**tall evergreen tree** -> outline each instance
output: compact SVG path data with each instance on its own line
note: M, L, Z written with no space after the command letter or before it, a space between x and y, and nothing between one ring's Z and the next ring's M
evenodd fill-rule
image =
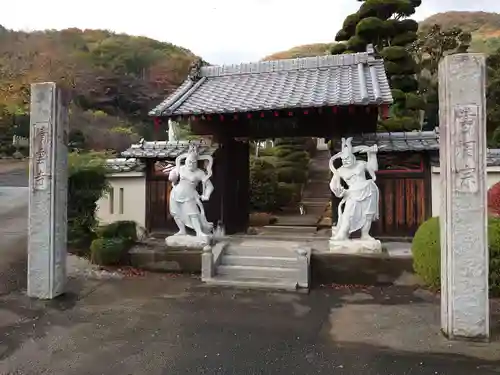
M362 3L357 12L346 17L342 28L336 35L337 44L331 50L332 54L364 52L368 44L373 44L376 53L384 58L386 70L390 83L394 100L389 119L381 121L381 127L391 131L398 131L419 129L421 125L420 114L426 104L418 92L419 86L416 77L419 68L408 48L417 40L418 23L410 18L421 4L421 0L357 0Z

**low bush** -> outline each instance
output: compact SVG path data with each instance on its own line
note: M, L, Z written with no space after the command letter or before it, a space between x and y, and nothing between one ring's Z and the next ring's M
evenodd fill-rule
M305 151L295 151L287 155L283 156L283 160L286 161L296 162L302 164L306 164L308 163L310 158L309 157L308 153Z
M276 156L277 149L274 147L266 147L268 148L263 148L259 149L259 154L258 152L259 157L264 157L268 156L271 157Z
M271 211L277 208L278 181L277 180L274 166L260 158L255 158L251 160L250 167L250 209L253 211L261 211L259 212Z
M307 170L303 168L291 167L281 168L277 169L277 178L279 182L292 183L305 183L307 178Z
M278 182L278 195L277 197L279 206L282 207L286 206L292 203L298 202L300 200L301 184Z
M101 266L113 266L123 263L128 253L129 245L127 240L123 238L98 238L93 240L90 246L91 256L91 262Z
M417 231L415 235L412 243L413 263L415 272L419 275L426 284L432 288L440 288L440 237L439 218L433 217L422 224ZM489 258L490 258L489 269L489 276L490 292L492 296L496 297L500 296L500 218L490 217L488 224Z
M138 231L137 223L133 221L119 221L100 227L97 231L98 237L103 238L120 238L124 240L130 244L137 242L137 229Z
M17 150L15 146L11 144L9 144L1 146L0 151L0 153L4 154L7 156L12 156Z

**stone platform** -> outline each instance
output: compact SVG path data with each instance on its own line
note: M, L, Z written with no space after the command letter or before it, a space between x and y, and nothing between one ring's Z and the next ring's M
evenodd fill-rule
M330 252L338 254L382 254L382 244L379 240L373 239L369 240L359 239L351 239L349 240L340 241L330 240L329 242Z
M311 262L312 282L313 286L325 284L334 284L377 285L415 285L419 283L418 278L414 275L413 266L413 262L409 243L390 242L382 244L382 251L379 253L367 254L344 254L334 253L327 251L313 251Z
M303 236L297 242L305 243L312 248L311 263L311 287L327 284L349 284L366 285L415 284L410 247L410 243L383 243L383 251L378 254L336 254L329 252L328 239ZM135 267L155 272L201 273L202 257L202 249L188 249L180 247L165 247L165 236L154 239L149 239L142 243L135 246L130 252L131 264ZM251 238L256 240L256 236L241 236L233 238L234 241ZM261 241L270 243L277 240L260 237ZM227 237L230 242L232 237Z
M129 252L130 262L132 266L137 268L155 272L201 273L201 256L203 251L203 247L193 248L188 248L180 246L166 246L164 237L162 238L150 238L134 246Z

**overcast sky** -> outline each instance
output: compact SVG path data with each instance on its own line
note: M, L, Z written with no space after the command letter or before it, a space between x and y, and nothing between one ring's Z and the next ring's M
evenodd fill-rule
M228 64L258 60L267 55L299 45L320 42L331 42L346 16L359 8L360 3L355 0L239 0L143 0L137 1L97 0L74 1L62 0L3 0L0 15L0 24L7 28L19 30L60 29L74 27L85 29L104 29L136 35L142 35L186 47L213 64ZM418 21L437 12L452 10L477 10L500 12L500 0L424 0L415 17Z

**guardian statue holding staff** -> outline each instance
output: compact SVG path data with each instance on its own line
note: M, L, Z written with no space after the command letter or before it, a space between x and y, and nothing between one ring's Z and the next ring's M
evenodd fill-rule
M369 233L373 222L379 218L379 190L376 184L376 172L378 168L377 155L378 149L377 145L369 146L362 145L353 147L351 143L353 138L342 138L342 150L331 158L329 164L331 170L333 174L330 184L330 189L336 197L341 198L341 201L338 207L338 221L336 226L332 228L332 233L331 242L349 240L350 234L361 229L361 241L376 241ZM355 153L367 153L367 161L360 160L356 160ZM337 169L334 166L334 161L340 158L342 162L342 166ZM341 184L342 179L348 187L346 190ZM366 172L368 172L370 179L366 179Z
M214 189L213 185L210 179L212 175L213 157L208 155L199 155L197 145L191 144L188 152L177 157L175 163L175 167L169 172L169 180L174 184L170 194L170 212L179 230L176 236L187 235L186 228L190 228L194 230L199 239L207 238L212 234L213 228L213 224L208 222L206 218L203 205L203 201L208 201ZM207 160L207 173L198 167L198 160ZM198 194L197 187L201 182L202 188L202 194ZM183 159L185 163L181 165Z

